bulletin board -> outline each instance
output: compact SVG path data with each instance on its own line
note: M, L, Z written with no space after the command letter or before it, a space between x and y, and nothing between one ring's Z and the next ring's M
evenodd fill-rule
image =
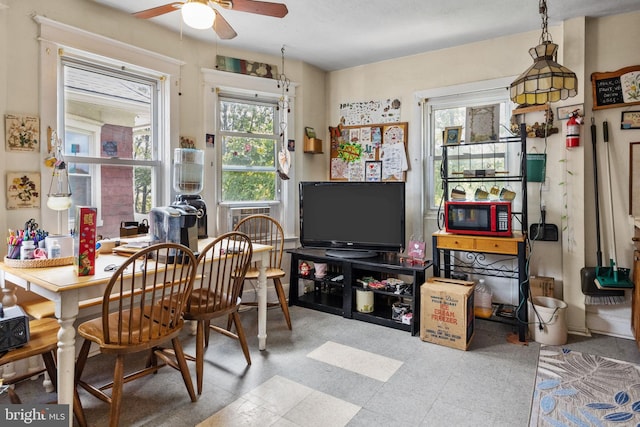
M330 180L341 181L405 181L408 168L407 152L408 134L408 122L399 122L397 123L371 124L354 126L346 126L330 127Z

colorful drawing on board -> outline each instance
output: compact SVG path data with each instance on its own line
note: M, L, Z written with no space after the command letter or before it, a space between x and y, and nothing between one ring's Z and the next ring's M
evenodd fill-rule
M361 159L362 153L362 148L360 144L348 142L344 142L339 145L338 152L338 157L348 163L351 163Z

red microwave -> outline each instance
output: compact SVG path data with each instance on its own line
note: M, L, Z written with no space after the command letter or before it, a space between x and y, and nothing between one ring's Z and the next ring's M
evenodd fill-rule
M512 237L512 223L511 202L499 201L474 202L470 201L449 201L445 203L445 228L447 232L459 234L463 234L487 236L508 237Z

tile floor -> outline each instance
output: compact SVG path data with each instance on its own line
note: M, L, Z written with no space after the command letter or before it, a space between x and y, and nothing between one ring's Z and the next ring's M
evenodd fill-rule
M162 369L157 375L126 385L122 425L130 426L342 426L527 426L540 344L533 342L523 345L506 342L512 327L499 323L476 321L477 330L469 351L462 351L423 342L409 333L298 307L291 307L293 331L288 330L278 309L268 310L268 350L257 351L256 310L243 311L242 316L250 341L252 365L247 367L237 342L213 333L206 356L204 392L196 403L191 403L178 373L170 369ZM583 337L570 335L567 347L580 351L640 363L640 354L634 341L606 336ZM101 426L108 423L108 406L81 391L81 397L90 425ZM104 355L89 360L86 373L96 378L107 378L112 366ZM52 399L43 395L38 382L25 382L18 390L24 401ZM184 334L186 350L192 351L193 337Z

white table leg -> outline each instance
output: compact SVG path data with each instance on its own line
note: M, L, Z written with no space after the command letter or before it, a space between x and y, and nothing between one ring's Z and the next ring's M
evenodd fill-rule
M266 341L267 335L266 331L267 315L267 281L266 270L268 263L268 252L263 252L259 262L258 268L259 272L258 279L258 334L259 350L266 350Z
M73 427L73 397L74 391L75 357L76 353L75 346L75 332L74 323L78 315L78 296L77 292L66 292L64 299L57 299L55 312L60 328L58 335L57 366L58 386L58 404L69 404L69 411L68 418L70 427Z
M14 362L10 362L10 363L5 364L2 369L2 377L7 380L9 380L17 375L17 373L15 370ZM14 387L13 385L10 387Z

